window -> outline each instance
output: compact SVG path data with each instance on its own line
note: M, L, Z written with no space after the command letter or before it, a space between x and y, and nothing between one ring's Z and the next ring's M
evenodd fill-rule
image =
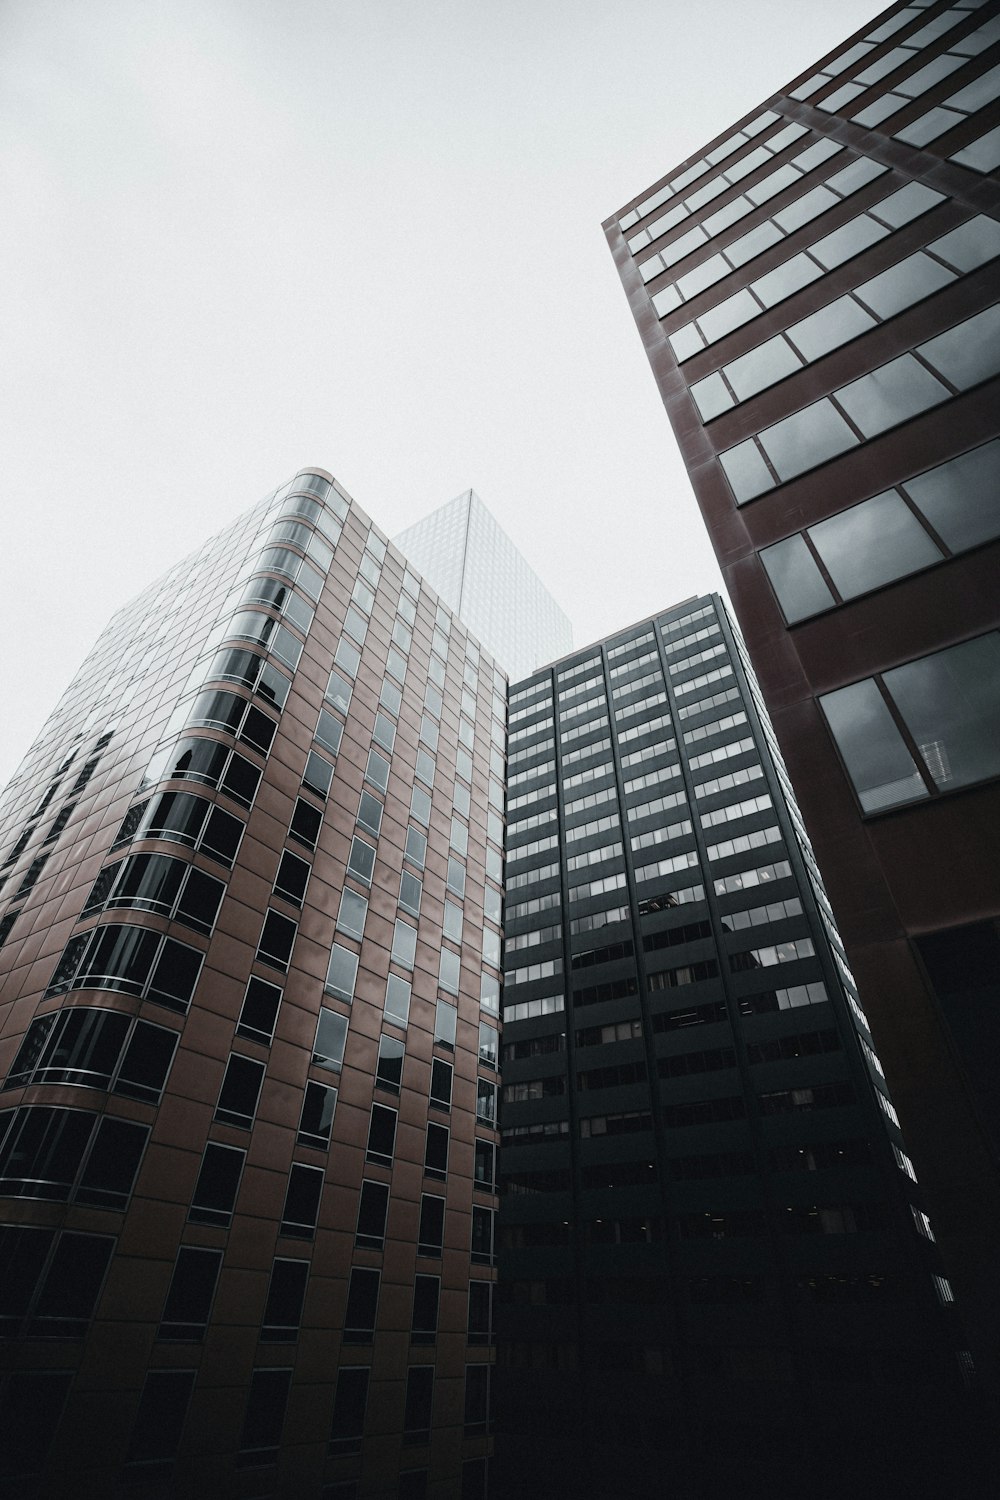
M410 813L418 822L426 826L429 824L431 809L431 796L419 785L414 784L411 792Z
M93 1205L100 1208L123 1209L127 1204L149 1132L146 1126L129 1123L109 1115L98 1116L86 1111L29 1105L8 1114L6 1134L0 1140L0 1194Z
M178 1252L158 1334L158 1339L182 1341L201 1341L208 1322L222 1259L222 1251L184 1246Z
M132 908L151 912L180 922L206 935L211 932L225 889L224 883L181 860L164 855L143 853L129 857L101 871L84 907L83 915L89 915L103 908Z
M443 1250L445 1199L424 1193L421 1198L417 1252L419 1256L440 1257Z
M322 813L301 798L297 798L289 828L289 837L299 843L310 849L315 849L322 824Z
M402 870L400 878L399 901L400 908L416 918L419 914L422 891L422 881L407 870Z
M458 954L447 948L441 948L439 962L439 987L451 994L457 995L459 991L460 965L460 958Z
M355 1267L351 1270L343 1334L344 1342L350 1344L367 1344L372 1342L376 1323L380 1278L380 1272L372 1269Z
M396 731L396 726L384 712L378 711L376 716L373 734L374 741L382 747L388 754L392 753Z
M290 1170L285 1201L279 1233L288 1236L312 1240L315 1230L324 1180L324 1169L294 1163Z
M351 1004L355 988L359 959L357 954L339 944L334 944L331 951L325 986L326 992Z
M370 1121L366 1157L368 1161L391 1167L393 1157L397 1117L397 1110L373 1103Z
M66 1232L57 1237L55 1231L9 1225L0 1227L0 1337L82 1338L93 1315L115 1243L112 1237Z
M400 1090L403 1061L405 1050L404 1044L396 1038L383 1034L380 1039L375 1081L376 1085L397 1094Z
M969 784L1000 772L1000 725L996 711L1000 681L1000 637L994 632L883 673L884 696L875 678L866 679L819 699L864 812L875 812L896 805ZM890 707L891 703L909 735L908 741ZM920 754L919 769L913 750Z
M329 1146L338 1093L336 1088L309 1080L306 1085L297 1138L299 1144L325 1151Z
M237 1028L237 1034L269 1045L272 1039L282 993L279 987L256 977L250 977Z
M332 716L327 710L321 708L315 734L316 741L335 757L339 751L343 733L343 724Z
M358 824L376 837L379 833L384 809L382 804L374 795L367 791L362 791L360 798L357 819Z
M449 855L447 875L447 889L460 898L464 900L466 887L466 867L458 858Z
M352 842L347 868L347 873L364 885L371 887L376 853L375 848L356 835Z
M411 992L411 984L391 972L388 976L384 1012L385 1018L403 1027L407 1026Z
M496 1125L496 1086L487 1080L479 1078L477 1082L477 1120L490 1125Z
M356 676L360 665L361 655L356 646L343 637L338 644L334 658L336 665L353 680Z
M168 1463L175 1457L195 1379L195 1371L159 1370L148 1372L134 1421L126 1460L127 1464L152 1463Z
M277 1460L292 1375L291 1369L256 1368L252 1373L237 1461L238 1466L274 1464Z
M492 1325L492 1283L484 1280L471 1280L469 1286L468 1321L467 1342L472 1345L487 1345L493 1342Z
M310 751L307 760L302 783L304 787L322 800L326 800L332 781L334 767L315 751Z
M267 1342L292 1342L298 1337L309 1271L308 1261L279 1258L273 1262L261 1330L261 1340Z
M195 987L204 957L202 952L138 926L121 926L108 924L70 939L46 992L47 996L82 988L107 989L150 999L173 1010L186 1011Z
M397 919L395 923L391 953L392 961L407 969L412 970L414 966L417 934L417 929L401 919Z
M424 1170L426 1176L444 1180L447 1174L450 1133L447 1127L429 1121L426 1131Z
M368 900L346 886L342 891L337 923L337 928L360 942L363 938L368 906Z
M267 913L255 957L256 961L284 972L287 970L298 926L294 921L271 908Z
M419 1274L415 1276L411 1325L411 1343L427 1345L435 1344L438 1324L440 1293L440 1277Z
M355 1454L361 1452L370 1371L367 1367L355 1368L341 1366L338 1371L330 1440L328 1450L331 1455Z
M486 1021L481 1021L479 1029L479 1064L496 1069L498 1062L498 1029Z
M472 1215L472 1263L492 1264L494 1256L494 1230L495 1212L491 1209L474 1205Z
M478 1189L494 1193L496 1180L496 1149L494 1143L477 1137L475 1141L474 1174L474 1185Z
M462 940L463 918L463 908L456 903L446 899L445 903L443 925L444 936L459 944Z
M415 865L418 869L424 869L427 845L426 835L416 828L409 826L407 832L405 850L405 858Z
M429 1442L430 1438L434 1372L434 1366L418 1366L407 1369L407 1375L403 1427L403 1444L420 1444Z
M452 1065L438 1058L433 1058L432 1063L430 1097L430 1104L446 1110L451 1108L453 1071Z
M318 1018L316 1036L312 1057L313 1065L339 1072L342 1065L348 1027L348 1021L346 1017L328 1007L322 1007Z
M488 1430L489 1413L489 1366L485 1364L471 1364L466 1366L465 1404L464 1409L464 1431L466 1436L484 1433Z
M230 1221L246 1154L243 1150L210 1142L206 1145L189 1215L190 1221L226 1227Z
M384 1246L386 1222L389 1198L389 1187L385 1183L365 1180L362 1184L355 1241L357 1246L368 1249L381 1250Z
M350 706L352 691L351 685L337 670L331 672L325 696L334 708L346 716Z
M365 779L374 785L384 794L387 788L390 767L388 760L377 751L373 749L369 751Z
M441 999L437 999L434 1034L434 1043L454 1050L457 1026L457 1007Z
M274 894L296 906L301 908L311 868L308 862L287 850L282 852L274 887Z
M144 1021L132 1023L122 1012L75 1007L36 1018L30 1025L7 1076L5 1087L28 1084L65 1083L99 1088L151 1102L158 1102L178 1042L177 1033Z
M252 1125L265 1072L265 1064L238 1054L231 1054L228 1061L215 1113L215 1120L246 1128Z

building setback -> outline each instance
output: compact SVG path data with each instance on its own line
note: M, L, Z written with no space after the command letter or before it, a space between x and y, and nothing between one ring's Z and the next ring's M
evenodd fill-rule
M1000 1327L995 1248L1000 1240L1000 1103L996 1083L1000 989L1000 634L1000 386L1000 20L995 3L914 3L894 6L608 220L604 229L721 566L833 905L965 1317L980 1379L997 1392Z
M914 1481L956 1485L957 1433L966 1443L968 1357L921 1193L806 835L721 599L697 597L510 686L497 1397L497 1461L501 1493L653 1495L668 1475L671 1495L790 1494L911 1493Z
M572 629L569 619L477 494L470 488L399 534L392 540L503 667L510 677L522 677L543 663L566 653L572 649Z
M328 474L306 470L181 563L114 616L9 787L0 822L0 1482L11 1496L147 1495L476 1497L485 1493L489 1419L506 683L504 675Z

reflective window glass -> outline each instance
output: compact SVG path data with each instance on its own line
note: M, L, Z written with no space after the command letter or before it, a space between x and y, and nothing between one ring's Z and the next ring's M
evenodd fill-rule
M1000 535L1000 438L906 482L903 487L950 549L960 551Z
M811 361L844 344L876 325L875 319L846 295L788 328L788 336L806 359Z
M927 789L873 679L866 679L820 698L820 702L863 809L871 812L926 797Z
M842 596L848 599L937 561L943 555L897 493L888 491L810 528L809 535Z
M939 790L947 790L1000 774L1000 633L994 632L884 673L884 682L913 737Z
M829 400L823 399L760 432L760 442L781 478L785 480L816 466L856 445L859 440Z
M872 437L947 399L949 395L947 388L910 354L904 354L837 391L837 399L866 437Z

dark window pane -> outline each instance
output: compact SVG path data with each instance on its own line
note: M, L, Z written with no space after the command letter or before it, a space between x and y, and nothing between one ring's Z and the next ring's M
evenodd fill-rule
M204 957L203 953L167 937L156 962L147 990L148 996L166 1007L179 1011L186 1011L192 997Z
M219 807L213 807L199 846L202 852L228 867L232 866L245 826L243 822Z
M254 1369L252 1376L239 1448L244 1462L250 1457L260 1463L273 1462L276 1458L283 1428L292 1372L288 1370L268 1369Z
M151 1371L147 1376L134 1423L127 1458L128 1463L172 1461L177 1449L195 1377L195 1371Z
M451 1065L436 1057L432 1063L430 1098L431 1103L445 1109L450 1109L451 1103L453 1069Z
M46 1259L55 1237L55 1230L27 1228L22 1226L2 1225L0 1229L0 1336L15 1337L30 1308Z
M324 1178L323 1170L293 1163L290 1172L280 1230L282 1234L311 1239L315 1230Z
M415 1276L411 1327L411 1341L420 1344L433 1344L436 1340L438 1324L440 1293L440 1278L436 1276L419 1275Z
M404 1441L417 1442L428 1441L430 1432L433 1394L434 1366L419 1366L408 1368L407 1375L403 1429Z
M479 1280L471 1280L469 1287L468 1326L468 1343L473 1344L487 1344L491 1342L492 1322L492 1283Z
M447 1172L449 1144L449 1130L444 1126L432 1122L427 1125L425 1152L425 1174L443 1179Z
M101 1121L76 1196L78 1202L111 1208L122 1208L126 1205L149 1133L149 1127L129 1123L106 1116Z
M88 1112L44 1107L31 1107L18 1110L0 1145L0 1191L5 1195L39 1197L67 1201L95 1124L95 1116Z
M23 1370L8 1377L0 1405L0 1431L5 1439L0 1445L0 1477L7 1478L36 1473L44 1464L50 1444L60 1420L73 1376L72 1372L45 1370Z
M215 1119L235 1125L249 1128L254 1117L265 1070L265 1064L233 1053L228 1060L215 1114Z
M466 1436L487 1431L488 1423L489 1391L488 1389L489 1366L484 1364L475 1364L466 1366L464 1428Z
M386 1219L389 1199L389 1189L386 1183L365 1180L362 1185L356 1235L356 1244L365 1248L382 1249L384 1244Z
M370 1371L366 1368L342 1368L338 1371L329 1448L330 1454L346 1454L361 1452Z
M208 1321L222 1259L222 1251L184 1246L179 1250L165 1304L158 1338L173 1340L200 1340Z
M44 1281L29 1329L31 1336L54 1337L82 1337L92 1316L115 1243L112 1237L67 1232L61 1236Z
M352 842L348 863L348 873L365 885L371 886L375 860L375 849L364 840L356 836Z
M475 1144L475 1174L474 1179L476 1186L493 1192L495 1183L495 1148L494 1143L477 1138Z
M376 1320L380 1278L380 1271L355 1267L351 1271L344 1328L344 1341L350 1343L367 1343L372 1341Z
M282 992L280 988L253 976L249 981L237 1029L238 1034L269 1044L272 1038Z
M129 1024L129 1017L115 1012L76 1007L60 1012L36 1071L36 1082L71 1082L99 1088L107 1088L118 1059Z
M329 1146L338 1093L336 1089L309 1080L306 1087L298 1133L298 1139L301 1144L324 1150Z
M311 868L308 862L286 850L282 854L274 886L275 894L297 906L301 906L308 880Z
M252 805L262 774L261 770L243 757L234 753L221 784L221 790L248 808Z
M492 1210L474 1205L472 1213L472 1259L474 1263L491 1264L493 1259L493 1242L494 1214Z
M116 1093L150 1102L157 1102L164 1086L178 1041L178 1033L139 1020L125 1052L114 1087Z
M301 798L297 798L289 830L289 837L311 849L315 848L322 824L322 812Z
M384 1034L380 1039L376 1076L376 1085L392 1090L395 1094L400 1091L403 1061L405 1050L404 1044L397 1039Z
M299 1330L309 1270L308 1261L277 1259L273 1262L261 1332L261 1340L274 1342L295 1340Z
M367 791L362 791L359 801L359 807L357 819L358 824L377 836L380 830L382 818L384 810L383 805L373 794Z
M445 1200L439 1197L423 1194L421 1200L418 1242L418 1254L436 1257L441 1255L443 1246Z
M175 914L177 920L207 935L212 930L225 889L224 883L197 869L191 869Z
M245 1155L243 1150L210 1143L206 1147L198 1180L193 1197L189 1216L192 1221L224 1226L228 1224L235 1200Z
M287 969L298 925L289 918L273 910L269 910L265 919L256 956L258 961L283 971Z
M391 1165L394 1148L397 1114L395 1110L374 1103L372 1108L367 1149L367 1159L387 1165Z

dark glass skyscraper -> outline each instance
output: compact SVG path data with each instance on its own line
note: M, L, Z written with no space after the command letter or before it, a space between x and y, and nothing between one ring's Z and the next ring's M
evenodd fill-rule
M969 1366L924 1201L800 816L720 598L698 597L512 685L510 699L501 1171L498 1460L505 1483L540 1493L644 1494L659 1473L680 1497L733 1493L842 1494L849 1480L896 1494L954 1447Z
M117 612L9 785L0 820L0 1485L8 1496L180 1495L472 1497L485 1494L490 1385L506 678L328 474L306 470Z
M607 220L605 231L735 607L809 831L963 1308L980 1376L997 1389L1000 1307L996 1292L996 1247L1000 1240L1000 1098L996 1085L1000 956L1000 581L1000 16L994 3L926 1L894 6Z

